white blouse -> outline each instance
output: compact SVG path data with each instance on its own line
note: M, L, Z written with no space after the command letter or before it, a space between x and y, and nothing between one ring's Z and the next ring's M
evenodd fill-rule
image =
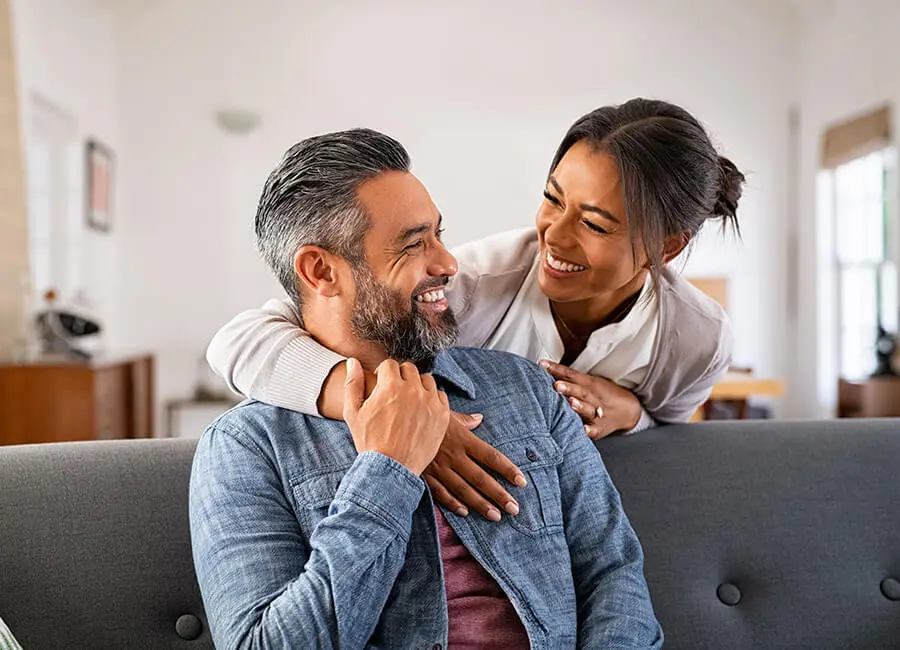
M585 348L571 365L573 369L586 374L608 378L623 387L632 390L644 380L650 363L658 329L659 317L658 302L656 292L651 291L652 279L648 276L638 300L624 319L594 331L589 338ZM564 347L551 311L548 298L542 293L538 280L540 259L537 259L503 319L486 344L486 348L508 351L536 361L544 358L559 362L564 353Z

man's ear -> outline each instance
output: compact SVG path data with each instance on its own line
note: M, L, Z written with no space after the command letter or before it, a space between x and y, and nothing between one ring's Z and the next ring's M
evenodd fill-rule
M691 240L690 233L685 232L680 234L667 237L664 242L662 259L663 264L667 264L678 257Z
M296 252L293 259L294 269L301 292L305 290L326 297L333 297L340 294L342 290L342 259L317 246L308 245L300 247Z

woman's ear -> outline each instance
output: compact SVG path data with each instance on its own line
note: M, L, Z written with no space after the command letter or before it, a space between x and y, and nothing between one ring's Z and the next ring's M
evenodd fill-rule
M689 233L685 232L680 234L667 237L664 241L662 260L663 264L667 264L680 255L690 241L691 237Z
M324 297L333 297L341 293L341 271L339 267L342 259L317 246L301 246L294 255L293 262L298 284L301 294L305 291L317 294Z

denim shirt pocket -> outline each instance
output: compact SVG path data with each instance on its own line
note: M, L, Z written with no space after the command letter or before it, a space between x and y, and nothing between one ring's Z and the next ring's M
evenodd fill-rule
M291 480L292 494L301 515L307 515L314 519L319 519L325 517L341 483L350 466L342 467L322 468ZM321 511L317 517L315 511Z
M527 484L524 488L513 487L510 492L519 503L520 511L519 515L507 517L512 526L521 532L531 536L561 530L563 523L560 489L558 475L558 467L562 460L562 450L551 437L542 434L495 442L493 446L521 469L526 478Z

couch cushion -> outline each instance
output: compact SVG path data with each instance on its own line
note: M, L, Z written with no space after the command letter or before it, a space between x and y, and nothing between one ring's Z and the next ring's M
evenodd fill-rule
M611 438L597 443L645 551L645 571L656 611L666 636L666 649L795 648L900 648L900 601L888 598L900 571L900 420L830 422L724 422L661 428L626 437Z

